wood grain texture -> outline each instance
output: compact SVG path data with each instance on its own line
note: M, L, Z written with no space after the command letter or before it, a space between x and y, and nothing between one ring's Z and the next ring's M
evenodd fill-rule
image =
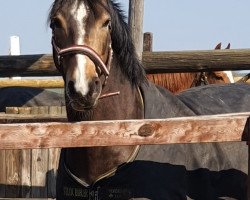
M143 52L152 52L153 48L153 34L151 32L147 32L143 34Z
M6 158L5 154L5 150L0 150L0 197L5 197L5 193L6 179L6 161L5 163Z
M179 72L209 71L236 70L250 70L250 49L231 49L229 50L219 50L190 51L160 52L144 52L142 55L142 62L145 67L147 73L156 73ZM26 55L22 56L0 56L0 77L25 76L60 76L60 75L55 66L51 55ZM36 60L39 59L39 62L31 62L31 60Z
M0 87L12 87L16 86L23 87L28 87L45 88L63 88L64 86L64 81L62 79L54 80L44 80L34 79L30 80L26 79L16 80L11 79L9 80L0 80Z
M134 47L135 45L136 52L140 60L142 59L143 45L143 28L144 10L144 0L130 0L129 3L129 18L128 23L130 27L132 38L134 42Z
M222 50L192 51L167 52L144 52L142 61L146 69L147 73L154 73L177 72L188 72L203 71L238 70L243 70L250 69L250 49L239 49L237 50Z
M247 185L247 199L249 200L250 198L250 146L248 141L248 170Z
M66 114L60 115L40 114L41 115L29 114L31 115L23 114L17 114L19 115L13 114L0 114L0 123L2 124L19 123L23 123L48 122L65 122L67 121Z
M0 73L1 77L25 76L60 76L59 72L56 69L51 55L40 54L38 55L32 55L12 56L0 56Z
M56 198L56 176L59 163L60 154L61 150L60 148L51 148L53 149L48 149L48 171L46 174L47 179L47 183L48 197L52 198ZM62 107L54 106L50 106L49 109L49 114L54 115L62 115Z
M61 150L60 148L53 148L48 150L49 155L48 162L47 182L48 193L48 197L53 198L57 197L56 196L56 179L57 171L59 163L60 154Z
M189 117L154 120L138 120L116 121L83 122L71 123L41 123L1 124L0 127L0 149L15 149L38 148L48 148L77 147L100 146L130 145L139 144L159 144L182 143L220 142L233 141L246 141L249 139L247 134L249 133L248 126L248 118L250 113L245 113L241 114L234 114L205 116Z
M31 196L33 198L46 198L48 190L47 185L46 175L48 171L48 149L32 149L32 157L31 176L31 183L32 187Z
M31 197L36 198L43 198L48 197L47 194L48 192L47 183L48 163L49 153L48 149L31 149L32 153L31 162L32 163L31 168L31 184L32 186ZM40 115L49 114L49 107L47 106L38 107L38 109L35 109L33 113Z
M55 193L56 171L58 167L58 164L60 149L24 149L22 150L1 150L0 153L0 197L22 197L26 198L37 197L55 197ZM14 113L12 114L0 114L0 121L3 123L10 123L17 122L21 123L38 121L42 122L47 121L59 121L56 119L63 119L63 121L67 121L66 116L62 117L62 111L65 107L55 106L42 106L40 107L10 107L6 108L6 113ZM22 128L18 131L22 134ZM5 158L5 151L8 157ZM5 162L6 158L9 161Z
M32 166L31 157L31 151L33 150L27 149L23 150L22 149L19 156L20 156L19 160L20 164L19 174L20 172L21 197L31 197L31 164ZM26 107L21 107L18 109L18 113L23 115L30 114L31 110L31 108ZM20 131L22 131L21 129Z
M27 150L22 150L21 153L20 163L21 171L20 169L21 181L21 197L27 198L31 197L31 192L32 188L31 181L31 168L32 164L31 159L31 151L33 151L29 149Z
M20 197L21 191L21 186L20 165L20 158L21 150L6 150L6 184L5 189L6 187L5 196L8 197L14 198L16 197Z

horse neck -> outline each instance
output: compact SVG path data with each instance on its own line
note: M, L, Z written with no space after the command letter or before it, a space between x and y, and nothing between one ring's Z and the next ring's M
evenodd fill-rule
M130 82L123 76L121 71L119 67L113 66L111 70L107 85L103 89L103 93L120 91L119 95L99 100L97 107L85 114L80 115L72 115L68 114L69 121L96 120L112 120L135 119L140 119L144 117L144 110L141 97L139 93L137 88L131 86ZM111 170L128 161L134 154L136 150L136 146L118 146L116 147L104 147L82 148L67 149L65 155L66 164L71 172L76 176L87 183L92 183L98 179L101 176Z

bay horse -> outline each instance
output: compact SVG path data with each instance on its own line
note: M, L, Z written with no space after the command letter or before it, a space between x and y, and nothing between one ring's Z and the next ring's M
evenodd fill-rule
M52 32L52 43L54 63L61 73L65 83L65 99L68 122L100 120L114 120L154 118L163 118L250 111L250 86L243 84L211 85L200 87L195 87L175 96L167 90L147 81L144 69L136 55L127 23L118 3L112 0L55 0L53 4L48 18ZM57 177L57 200L88 199L108 200L143 199L155 199L159 200L172 199L215 199L224 198L246 199L246 170L247 156L235 156L236 152L247 155L247 146L240 143L215 144L145 145L102 147L68 148L62 149Z
M234 83L234 81L233 76L231 71L211 71L209 72L185 73L171 73L151 74L147 74L147 78L154 83L163 87L164 87L170 91L175 94L177 94L183 91L192 87L201 86L201 85L214 84ZM222 44L220 43L216 45L215 50L220 50ZM229 43L225 49L230 49L230 43Z

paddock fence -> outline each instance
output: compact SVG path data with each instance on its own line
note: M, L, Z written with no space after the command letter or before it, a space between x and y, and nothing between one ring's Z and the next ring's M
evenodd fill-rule
M152 51L153 39L152 33L144 33L144 38L142 58L142 62L145 68L146 74L165 73L192 72L209 71L217 71L230 70L234 71L245 70L250 70L250 49L212 50L190 51L172 51L158 52ZM5 79L0 79L0 87L21 86L45 88L63 88L63 80L59 77L61 76L55 66L51 55L43 54L36 55L6 56L0 56L0 78L13 77L17 76L24 77L53 77L53 79L39 79L33 78L17 80ZM234 78L238 80L239 76Z
M47 106L41 107L7 107L5 113L0 113L0 198L55 198L55 180L60 148L69 147L103 146L120 145L157 144L196 143L209 142L222 142L249 141L249 119L250 113L245 113L179 118L155 120L102 121L100 122L91 122L67 123L65 107ZM144 51L142 55L142 62L144 65L147 73L163 73L209 71L234 70L250 70L250 49L217 50L197 51L163 52L152 52L152 34L147 32L144 36ZM56 77L60 76L54 65L53 60L51 55L25 55L23 56L0 56L0 77L4 78L16 76L27 77ZM59 78L53 78L53 80L40 80L31 78L30 80L20 80L0 79L0 87L21 86L28 86L44 88L63 88L63 81ZM166 130L168 130L168 135L165 135ZM121 127L129 127L127 130ZM250 180L248 187L250 191Z

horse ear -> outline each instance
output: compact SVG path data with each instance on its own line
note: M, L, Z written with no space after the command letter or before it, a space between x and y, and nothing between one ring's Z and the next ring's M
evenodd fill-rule
M229 42L227 46L225 49L230 49L231 45Z
M222 46L221 41L220 43L216 45L215 50L221 49L221 44Z

